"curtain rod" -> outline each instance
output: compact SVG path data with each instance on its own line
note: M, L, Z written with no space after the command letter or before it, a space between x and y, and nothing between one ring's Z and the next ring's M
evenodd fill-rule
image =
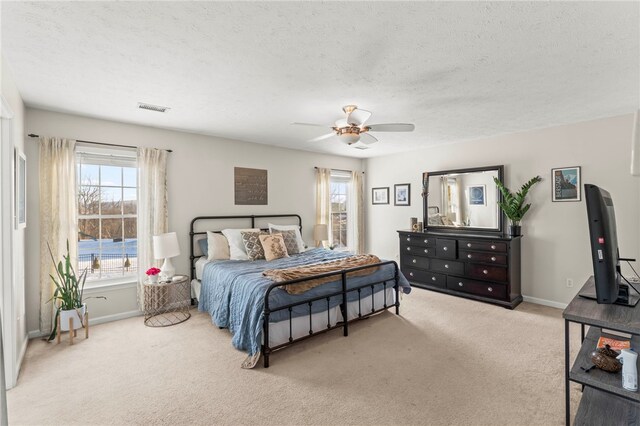
M108 146L120 147L129 148L139 148L136 146L128 145L116 144L99 142L82 140L76 140L76 142L84 143L88 144L92 144ZM40 136L36 134L28 134L28 136L33 138L37 138ZM169 149L165 149L168 153L172 153L173 151Z
M332 170L344 172L352 172L351 170L341 169L329 168ZM319 169L319 167L315 166L314 169ZM360 173L365 174L365 172L363 171Z

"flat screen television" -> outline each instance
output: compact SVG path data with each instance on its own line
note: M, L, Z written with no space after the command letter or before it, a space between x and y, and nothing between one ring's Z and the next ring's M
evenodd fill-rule
M587 293L579 295L589 298L595 298L599 304L616 304L634 306L638 303L638 296L629 297L629 287L621 282L623 278L621 274L614 205L609 192L593 184L585 184L584 186L590 237L591 250L595 284L595 296Z

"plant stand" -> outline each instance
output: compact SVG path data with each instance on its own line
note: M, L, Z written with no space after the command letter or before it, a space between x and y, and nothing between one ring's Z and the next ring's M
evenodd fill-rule
M69 318L69 344L73 346L73 341L74 337L77 337L77 329L74 329L73 324L73 318ZM89 339L89 329L88 314L87 310L84 315L82 320L83 326L85 330L85 339ZM60 315L57 315L57 333L56 337L58 345L61 341L61 333L62 335Z

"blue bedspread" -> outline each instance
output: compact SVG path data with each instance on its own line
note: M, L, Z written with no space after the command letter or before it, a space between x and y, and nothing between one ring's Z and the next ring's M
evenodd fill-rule
M232 335L232 344L238 349L246 351L251 355L258 353L261 345L264 309L264 294L273 281L263 276L262 272L267 269L280 269L329 261L350 256L350 253L332 251L323 249L312 249L300 254L268 262L264 260L252 261L216 261L206 264L203 273L201 291L198 310L207 312L211 315L213 323L219 327L228 328ZM341 282L337 275L337 281L321 285L299 295L292 295L279 288L275 289L270 293L269 302L270 309L313 297L331 293L341 289ZM390 264L369 275L349 278L348 283L349 289L374 281L388 280L387 288L393 287L394 267ZM288 318L288 309L270 314L270 323ZM409 293L412 289L404 276L399 272L399 283L402 292ZM309 308L307 304L294 308L292 316L309 315ZM312 304L312 312L319 312L327 309L327 301L323 300ZM330 299L329 306L334 307L342 302L341 295ZM361 298L371 294L371 288L367 287L361 290ZM358 291L349 293L348 301L358 299ZM374 292L381 291L383 284L375 286Z

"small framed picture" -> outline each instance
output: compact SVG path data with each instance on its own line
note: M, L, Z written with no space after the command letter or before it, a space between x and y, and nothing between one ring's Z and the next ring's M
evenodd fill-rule
M552 176L552 202L566 202L581 201L581 168L577 166L575 167L554 168L551 172Z
M372 204L376 205L377 204L389 204L389 187L379 187L377 188L372 188Z
M472 185L467 187L468 195L468 205L486 205L486 185Z
M394 206L410 206L410 184L394 184Z

